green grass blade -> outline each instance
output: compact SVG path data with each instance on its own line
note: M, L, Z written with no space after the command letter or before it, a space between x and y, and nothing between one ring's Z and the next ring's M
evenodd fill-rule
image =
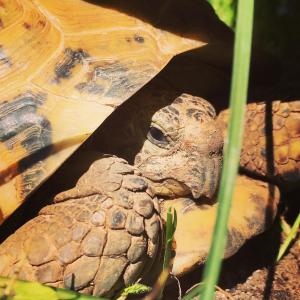
M37 282L31 282L19 280L11 278L0 277L0 299L11 300L66 300L110 300L106 298L99 298L92 296L82 294L69 290L58 288L54 288L49 286L43 285Z
M169 208L167 214L166 230L165 247L164 257L163 264L163 274L164 272L168 274L169 274L171 269L171 262L172 246L174 235L176 229L177 223L177 213L175 209L174 210L172 214L172 208ZM161 288L158 298L159 299L161 299L165 284L166 284L167 276L162 277L166 279L164 280L160 280Z
M281 216L280 219L280 224L281 230L286 237L290 234L291 228L289 224L285 221L284 216Z
M254 0L238 0L237 22L234 52L233 71L230 100L230 112L228 132L228 137L225 141L224 156L224 161L218 198L219 204L217 218L213 236L213 240L206 266L204 272L204 282L201 300L208 300L213 299L215 287L220 273L221 263L226 243L227 233L227 225L236 178L238 169L242 138L245 108L247 96L250 61L254 4Z
M300 224L300 213L299 213L289 233L284 242L281 246L278 253L276 261L278 262L282 257L289 246L294 238L295 238L299 228Z
M253 18L254 0L239 0L238 4L236 34L235 40L233 70L230 100L230 112L228 134L224 148L224 161L218 198L219 204L216 222L214 230L212 244L204 271L204 277L203 286L199 287L199 291L203 288L201 295L201 300L210 300L214 298L215 286L219 277L222 257L223 258L227 235L227 225L231 204L239 163L240 152L242 140L243 127L245 107L247 96L250 61L251 50L252 30ZM191 299L188 294L183 300Z
M202 292L203 288L203 284L201 281L198 285L189 290L189 292L181 299L184 300L189 300L194 299L199 296Z
M163 269L167 269L170 268L170 264L171 256L172 245L173 239L177 224L177 213L175 209L173 215L170 207L167 213L166 233L166 235L165 248L163 266Z
M147 300L161 299L165 285L169 276L171 268L171 262L172 246L174 235L176 229L177 223L177 213L175 209L174 209L172 213L172 208L169 208L167 212L166 224L165 243L165 247L163 265L163 269L150 294L149 294L144 298L142 299Z

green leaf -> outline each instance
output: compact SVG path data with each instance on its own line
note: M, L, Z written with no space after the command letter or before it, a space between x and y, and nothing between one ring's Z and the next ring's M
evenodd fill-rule
M208 0L208 1L213 7L216 13L221 20L226 24L231 27L233 27L235 23L236 13L236 6L237 0Z
M46 300L44 299L51 300L57 300L59 299L56 294L55 290L50 287L44 286L38 283L34 282L28 282L11 279L0 278L1 289L3 299L5 299L3 296L6 290L8 298L6 299L21 300ZM6 289L7 286L10 289Z
M63 300L69 300L73 299L80 300L109 300L106 298L99 298L91 296L81 294L70 290L63 289L50 287L36 282L30 282L8 278L0 277L0 300Z
M146 293L151 291L151 287L138 283L132 285L128 287L127 287L122 291L121 296L117 299L125 299L130 295L137 295Z

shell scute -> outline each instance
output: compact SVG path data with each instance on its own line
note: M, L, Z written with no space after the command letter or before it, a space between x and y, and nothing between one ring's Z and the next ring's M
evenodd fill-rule
M53 82L59 84L61 79L69 78L72 74L72 69L78 64L83 64L85 58L86 58L90 55L83 50L83 49L79 48L74 50L70 48L66 48L63 53L63 58L56 64L55 69L55 76L53 80Z

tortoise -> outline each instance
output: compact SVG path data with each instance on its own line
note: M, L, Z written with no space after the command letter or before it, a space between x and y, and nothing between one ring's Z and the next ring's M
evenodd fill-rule
M197 7L197 15L203 14L211 36L207 37L198 23L195 29L186 26L182 38L169 20L162 24L152 21L153 26L145 23L145 13L138 19L129 14L120 1L99 1L101 5L80 1L39 1L30 2L1 1L0 8L6 12L1 19L1 70L2 74L1 127L1 197L2 219L6 218L89 136L112 111L146 83L177 53L218 41L223 49L231 36L227 29L223 28L209 9L202 11ZM208 165L203 170L196 167L193 175L177 172L185 166L171 165L176 168L175 179L165 181L171 188L166 190L154 184L138 162L143 152L136 156L134 167L118 157L100 157L80 179L76 188L58 195L55 199L59 203L43 208L38 216L24 225L1 245L1 275L9 275L16 270L23 279L37 280L53 285L70 287L82 292L109 296L148 273L151 268L159 271L161 250L161 219L169 206L175 207L180 215L176 234L177 248L172 272L180 276L206 260L217 205L214 198L221 166L223 137L226 121L226 111L215 120L214 108L205 100L184 94L168 106L174 97L166 87L160 85L142 89L138 96L143 98L139 105L130 106L129 120L117 127L123 139L106 129L107 145L86 155L88 161L99 158L99 151L121 155L131 162L137 151L133 150L143 144L152 114L167 121L175 107L185 123L183 127L200 146L206 138L210 142L201 150L204 155L193 159ZM279 184L289 182L297 183L299 175L298 133L299 123L299 101L285 103L273 102L274 119L268 116L267 120L274 120L274 154L267 158L265 131L265 116L270 107L266 104L253 104L249 106L248 121L251 135L260 139L246 140L240 165L252 172L256 171L264 178ZM279 196L277 188L261 180L239 176L229 227L230 231L225 257L232 255L249 238L263 231L274 217ZM157 4L162 15L172 16L175 8ZM152 134L163 139L162 128L152 127L148 137L150 142ZM124 34L119 32L120 27L110 23L111 18L124 26ZM106 184L94 186L93 182L98 175ZM200 176L210 178L201 181L202 188L196 187ZM19 35L12 36L9 31L13 26ZM159 149L167 150L164 139ZM101 248L101 241L107 237L106 246ZM128 7L137 7L137 1L132 1ZM219 65L224 66L227 62L219 58ZM182 1L174 1L172 5L183 5ZM212 88L218 90L211 82L204 82ZM79 13L77 21L69 17ZM51 233L54 240L46 244ZM156 168L156 177L163 173ZM62 220L58 229L55 220ZM188 178L183 183L179 175ZM104 218L110 223L104 228ZM211 158L215 169L209 167ZM73 241L68 244L71 231ZM84 25L79 19L88 20ZM188 157L176 157L180 161ZM87 223L94 227L89 231ZM56 256L50 256L58 249ZM29 51L30 57L23 56ZM46 46L41 47L41 39Z
M60 166L114 110L158 73L174 55L193 49L209 46L211 55L204 54L201 59L208 62L222 53L215 61L216 66L229 67L229 55L233 33L220 22L206 1L193 1L188 4L181 0L170 3L159 1L152 1L153 10L149 10L147 1L127 1L125 5L123 1L43 0L34 1L0 0L0 152L0 224L4 221L10 214ZM203 80L203 85L212 91L213 84Z
M54 199L55 203L44 207L37 216L21 227L0 246L0 275L11 276L16 270L19 278L39 281L54 286L72 288L83 293L109 297L139 279L152 280L146 277L160 272L162 248L162 222L169 207L175 207L178 213L178 226L175 234L176 246L172 273L181 276L206 260L218 205L214 197L217 190L222 162L223 146L228 112L224 111L217 117L213 106L202 98L183 94L170 103L152 114L151 109L143 110L139 117L151 113L151 123L146 136L131 133L147 125L147 118L138 118L139 127L129 124L122 129L134 140L142 138L142 147L135 157L133 166L122 158L102 154L96 151L87 154L94 161L72 189L59 193ZM273 174L268 168L266 140L268 131L262 124L269 104L263 103L249 104L247 108L245 135L240 166L263 177L266 181L246 173L238 175L228 228L229 234L224 257L232 256L249 238L262 232L271 224L276 214L280 191L275 184L292 185L300 181L299 166L299 117L300 101L295 100L290 102L278 101L271 102L274 144L273 151ZM167 103L165 91L160 91L161 101ZM134 123L137 117L132 113L131 117ZM254 134L258 141L248 138Z

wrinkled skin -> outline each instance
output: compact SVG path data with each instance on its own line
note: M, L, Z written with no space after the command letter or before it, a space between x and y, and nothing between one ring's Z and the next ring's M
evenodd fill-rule
M214 198L218 185L222 160L223 136L226 126L225 117L216 118L214 108L203 99L183 94L170 105L161 109L153 116L148 134L140 151L136 156L133 168L119 158L100 156L79 180L74 188L54 197L57 203L44 208L37 217L26 224L0 246L0 275L12 275L14 271L19 271L19 277L31 280L38 280L51 285L72 287L82 292L109 296L139 278L145 278L154 261L159 270L161 246L159 213L163 219L169 206L175 207L178 214L178 224L175 236L176 244L174 264L172 272L179 277L205 261L209 247L218 204ZM263 231L272 221L276 213L279 196L278 189L272 184L240 175L237 180L228 227L229 234L224 257L232 255L241 247L246 240ZM88 228L80 239L68 238L68 232L73 232L78 224ZM70 240L74 251L66 256L64 247L70 247ZM92 269L82 267L88 263L92 265ZM278 174L285 174L278 167ZM297 172L293 180L298 181ZM133 214L136 220L131 222ZM137 256L131 257L136 252Z
M203 197L212 198L216 190L217 185L221 168L222 159L223 137L221 128L215 118L216 116L213 107L203 99L200 101L184 94L176 99L172 104L158 111L152 118L152 122L147 137L139 154L137 154L134 162L135 166L139 169L142 175L152 181L151 186L156 194L169 197L188 196L191 194L196 199Z
M151 185L156 195L171 197L188 196L192 194L193 198L197 199L201 197L212 198L216 190L220 173L222 160L223 139L222 130L218 122L215 121L216 115L214 109L205 99L200 100L184 94L177 98L172 104L158 111L152 118L152 122L147 137L139 154L137 154L134 162L135 166L139 169L142 175L152 181Z

